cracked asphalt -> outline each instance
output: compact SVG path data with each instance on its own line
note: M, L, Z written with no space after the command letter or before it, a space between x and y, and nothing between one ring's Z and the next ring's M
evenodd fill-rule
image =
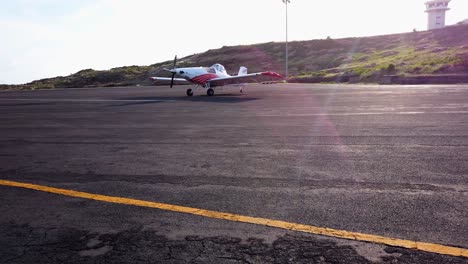
M248 86L242 96L235 88L217 92L217 96L208 97L200 93L191 98L185 97L184 87L139 87L0 92L0 179L39 184L58 188L172 204L403 239L468 248L468 86L402 86L277 84ZM92 201L0 185L0 263L468 263L467 259L374 244L300 233L267 227L146 208Z
M142 226L116 233L102 234L68 228L52 229L45 230L24 225L1 228L2 234L0 258L6 263L376 263L360 255L353 246L341 244L331 240L295 235L285 235L268 244L262 239L250 238L244 241L240 238L220 236L215 237L188 236L180 240L167 238L152 230L145 230ZM386 247L382 251L379 263L467 263L461 259L445 257L441 255L410 251L397 248ZM26 244L11 242L17 240L18 236L27 237Z

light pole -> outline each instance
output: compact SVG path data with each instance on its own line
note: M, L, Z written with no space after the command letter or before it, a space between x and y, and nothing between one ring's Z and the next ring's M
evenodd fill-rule
M288 8L288 3L290 3L290 0L282 0L286 7L286 39L285 56L286 61L285 64L285 77L287 81L289 75L288 68L288 13L287 6Z

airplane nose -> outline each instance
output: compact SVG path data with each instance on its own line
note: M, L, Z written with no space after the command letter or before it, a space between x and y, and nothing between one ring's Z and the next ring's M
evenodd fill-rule
M170 72L174 74L178 73L177 72L176 69L171 69L163 68L163 70Z

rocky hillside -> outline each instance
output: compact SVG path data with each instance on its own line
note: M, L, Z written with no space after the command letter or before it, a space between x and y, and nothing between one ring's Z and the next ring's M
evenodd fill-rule
M290 42L289 61L290 81L301 82L335 81L342 82L379 82L385 76L391 75L404 76L461 75L468 75L468 25L458 25L430 31L357 38L330 39ZM209 66L215 63L221 63L234 74L238 72L238 67L242 65L248 67L250 72L266 70L272 70L283 74L285 53L284 43L271 42L256 45L224 47L189 56L179 60L178 66ZM171 67L172 61L168 61L147 66L132 66L115 68L105 71L83 70L69 76L38 80L24 85L10 86L4 85L0 87L4 89L29 89L129 85L150 85L149 76L168 76L161 68Z

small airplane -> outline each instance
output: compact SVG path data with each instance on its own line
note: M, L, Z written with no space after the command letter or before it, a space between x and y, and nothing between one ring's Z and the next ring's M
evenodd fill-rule
M269 71L247 74L247 68L242 66L239 70L238 75L234 76L229 75L221 64L215 64L210 67L200 67L178 68L175 67L177 62L177 55L174 59L173 69L163 69L172 73L172 78L162 77L149 77L153 81L170 81L170 88L173 88L174 82L181 83L190 83L195 85L194 87L186 90L186 96L193 96L195 90L199 87L204 87L208 96L213 96L215 87L227 85L236 85L240 87L240 91L242 94L245 83L275 81L283 80L284 78L279 74L275 72ZM176 76L181 78L175 78Z

